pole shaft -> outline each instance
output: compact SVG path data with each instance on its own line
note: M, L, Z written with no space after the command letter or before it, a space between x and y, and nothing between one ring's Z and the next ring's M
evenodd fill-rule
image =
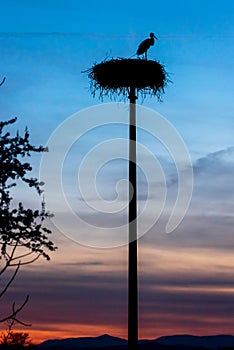
M128 274L128 350L137 350L138 346L138 284L137 261L137 252L138 248L137 235L137 187L136 164L136 103L135 88L131 86L129 98L130 102L130 112L129 135L129 219L129 242L128 261L129 265Z

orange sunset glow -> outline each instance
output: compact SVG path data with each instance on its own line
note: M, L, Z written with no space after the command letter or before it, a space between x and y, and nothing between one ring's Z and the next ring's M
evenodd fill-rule
M228 250L215 249L211 255L209 248L194 248L189 250L179 244L179 233L169 236L160 233L156 238L153 232L139 240L139 309L140 339L153 339L163 335L178 334L193 334L202 335L232 332L232 315L229 304L233 299L234 291L232 283L232 268L234 261L232 251ZM21 278L30 281L26 284L31 286L30 302L23 312L24 320L29 320L33 325L25 330L29 333L34 342L38 343L47 339L56 339L72 337L98 336L105 333L127 339L127 247L108 250L97 250L78 246L60 235L59 243L66 241L69 249L61 252L59 257L55 252L49 266L45 263L30 267L22 274ZM16 281L15 289L20 291L20 281ZM191 237L185 237L182 231L184 245ZM151 240L157 240L157 247L152 247ZM186 231L186 221L181 227ZM85 264L85 259L89 259L89 265ZM67 265L62 262L71 261ZM67 283L62 283L65 278Z
M0 41L0 329L0 347L14 344L14 332L28 333L34 345L54 339L64 339L37 346L39 350L54 350L66 348L73 350L85 344L90 350L97 339L68 340L64 338L98 337L99 348L116 346L116 350L137 350L162 349L186 338L190 343L176 343L175 346L193 346L195 337L198 341L195 346L216 349L234 345L234 112L234 1L227 0L129 1L10 0L1 2ZM202 343L199 336L212 336L211 343ZM165 337L162 341L146 341Z

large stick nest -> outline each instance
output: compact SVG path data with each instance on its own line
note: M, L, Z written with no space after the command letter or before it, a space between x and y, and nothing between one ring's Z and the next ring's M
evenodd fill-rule
M160 101L166 85L169 81L168 75L165 70L163 65L156 61L143 59L131 59L119 58L117 59L113 59L96 64L91 68L86 71L90 80L90 89L93 96L96 96L97 92L99 93L99 97L102 98L105 96L113 97L120 96L125 99L129 96L129 87L135 87L138 96L140 94L143 98L148 94L151 96L156 96Z

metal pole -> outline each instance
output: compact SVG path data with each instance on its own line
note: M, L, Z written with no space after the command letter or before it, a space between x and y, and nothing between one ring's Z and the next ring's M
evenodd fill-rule
M129 242L128 261L129 265L128 274L128 350L137 350L138 346L138 285L137 262L137 187L136 164L136 104L135 87L131 87L129 96L130 104L130 112L129 135L129 219Z

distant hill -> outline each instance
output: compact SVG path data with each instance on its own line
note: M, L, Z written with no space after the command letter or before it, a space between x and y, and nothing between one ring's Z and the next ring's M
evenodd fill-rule
M156 339L157 342L161 344L168 345L172 346L170 345L176 346L180 345L204 347L215 350L221 347L234 347L234 336L230 335L225 335L207 336L203 336L181 335L175 335L173 336L167 336Z
M234 350L234 336L228 335L206 336L178 335L166 336L158 338L154 340L145 340L139 341L139 350L209 350L230 349ZM97 337L71 338L56 340L48 340L40 344L35 348L38 350L127 350L127 340L116 337L113 337L105 333L104 335Z
M116 346L122 346L126 345L127 347L127 341L123 339L115 337L110 336L107 334L105 334L98 337L90 337L72 338L56 340L48 340L38 345L36 348L42 350L51 350L56 349L61 350L66 349L73 350L78 349L97 348L101 349L100 348Z

